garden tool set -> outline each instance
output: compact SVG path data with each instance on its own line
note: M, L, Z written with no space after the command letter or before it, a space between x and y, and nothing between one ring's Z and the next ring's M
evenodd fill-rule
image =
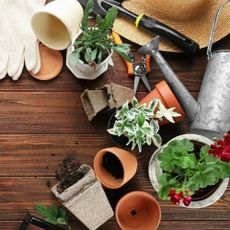
M18 230L26 230L30 228L29 225L32 225L37 226L42 229L49 230L64 230L66 229L56 225L54 225L48 222L34 216L33 216L29 213L27 213L24 218L20 226L20 229Z
M230 129L230 86L229 82L230 72L230 50L223 50L212 52L212 46L216 27L219 15L223 8L230 0L224 2L219 8L217 12L212 25L208 48L207 50L208 62L198 98L198 101L196 101L175 74L158 50L159 42L159 36L155 38L139 50L142 54L147 54L151 55L159 66L165 78L176 95L182 106L185 110L189 119L192 123L190 129L191 132L201 134L210 138L217 137L219 138Z
M124 16L136 22L136 25L150 32L161 35L162 36L171 41L184 50L191 53L195 53L199 47L199 45L194 41L175 30L162 23L158 21L153 18L148 17L144 15L139 15L139 16L129 11L122 7L122 5L120 1L108 0L96 0L94 6L94 13L96 14L105 15L109 8L113 7L117 8L119 14ZM79 0L79 1L82 5L86 6L86 5L88 1L86 0Z
M149 92L151 92L151 88L149 84L148 78L147 78L146 74L151 72L151 57L152 56L148 55L141 56L140 60L136 60L136 59L135 55L131 52L130 51L129 56L132 62L129 62L125 60L124 61L127 67L128 74L130 77L134 77L134 95L136 94L137 90L140 80L142 80L142 81ZM117 33L113 31L112 34L115 44L122 44L122 41L120 37Z

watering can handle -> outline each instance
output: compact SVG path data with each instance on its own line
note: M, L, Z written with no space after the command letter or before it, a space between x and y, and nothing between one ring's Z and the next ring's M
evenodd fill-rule
M219 7L217 10L216 14L213 21L211 29L209 41L207 50L208 60L211 57L212 53L212 47L214 39L215 32L219 16L220 16L220 14L222 11L225 5L229 2L230 2L230 0L225 0Z

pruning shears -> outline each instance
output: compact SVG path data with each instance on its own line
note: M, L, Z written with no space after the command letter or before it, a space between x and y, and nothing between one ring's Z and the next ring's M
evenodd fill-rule
M148 91L151 92L151 88L147 77L147 73L151 72L151 56L149 55L141 56L141 58L139 61L131 51L129 54L128 54L131 60L131 62L126 61L128 60L123 59L127 67L128 76L133 77L134 75L134 95L136 94L137 90L140 80L141 79ZM115 43L116 44L121 44L123 43L121 39L119 34L114 31L112 31L112 36Z

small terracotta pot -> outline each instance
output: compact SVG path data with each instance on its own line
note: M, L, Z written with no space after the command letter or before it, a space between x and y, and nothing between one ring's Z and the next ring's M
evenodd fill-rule
M100 150L96 155L94 159L94 169L96 176L104 187L112 189L116 189L119 188L125 184L135 175L137 168L137 160L135 156L129 152L125 150L115 147L110 147L112 148L108 148ZM123 174L122 178L116 179L103 165L103 157L108 153L109 153L116 157L116 158L119 162L120 163L123 170Z
M148 103L151 102L154 98L159 99L160 99L166 108L175 107L175 112L177 112L181 114L181 116L175 118L175 122L177 122L181 121L185 119L185 113L179 103L173 92L171 90L166 81L162 80L164 81L162 81L155 85L155 89L154 89L140 101L140 104ZM160 123L163 124L167 124L168 122L169 121L165 119Z
M153 230L157 229L161 219L161 212L160 207L158 203L154 197L147 193L142 191L135 191L127 194L120 199L116 207L116 218L118 223L122 230Z

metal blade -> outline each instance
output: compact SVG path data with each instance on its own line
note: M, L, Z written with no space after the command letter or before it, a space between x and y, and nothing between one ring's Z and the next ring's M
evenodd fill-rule
M134 95L136 95L137 90L139 83L141 77L139 76L135 76L134 81Z
M151 92L151 87L150 86L147 78L146 75L142 75L141 77L142 81L149 92Z

